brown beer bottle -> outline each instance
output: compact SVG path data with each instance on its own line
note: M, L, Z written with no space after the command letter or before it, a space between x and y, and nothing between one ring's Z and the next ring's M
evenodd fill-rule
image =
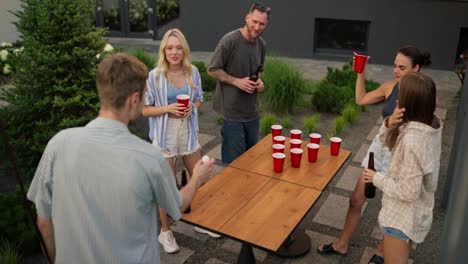
M257 81L262 70L263 69L263 65L261 64L260 64L255 72L251 74L249 79L252 81L256 82Z
M372 182L368 182L370 183L365 183L365 196L368 198L374 198L375 196L376 187L374 186ZM374 154L373 152L369 152L368 167L368 169L373 170L375 171L374 164Z
M180 189L184 188L187 184L188 183L186 170L184 170L186 169L182 170L181 177L181 184ZM190 213L191 212L191 208L190 205L189 205L184 212L186 214Z

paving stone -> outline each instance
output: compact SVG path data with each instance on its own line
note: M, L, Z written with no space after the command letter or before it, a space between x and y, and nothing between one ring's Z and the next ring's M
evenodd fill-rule
M353 161L360 163L361 163L364 158L365 157L370 146L370 144L364 144L359 148L358 152L355 155L353 159Z
M345 171L338 182L335 187L351 191L354 191L356 184L361 172L361 168L359 167L351 166L347 166L346 170Z
M362 264L367 264L371 257L373 256L375 252L375 248L366 247L364 250L364 251L359 263ZM413 264L413 260L411 259L409 259L408 264Z
M310 237L311 241L311 247L309 252L305 256L295 259L287 259L286 264L308 264L312 263L317 264L328 264L343 263L343 260L345 257L337 255L322 255L318 254L316 249L322 244L327 244L337 240L338 238L315 232L306 229L305 233Z
M228 263L214 258L210 258L207 262L204 263L206 264L230 264Z
M171 230L174 232L176 232L190 237L196 239L200 241L205 241L209 238L211 238L208 235L199 233L195 231L194 230L193 226L183 222L175 221L171 226Z
M205 154L212 158L214 158L220 160L221 160L221 144L218 144L207 153Z
M215 136L207 134L199 133L199 142L202 147L203 147L208 143L215 138Z
M336 228L342 230L344 226L346 214L349 206L349 198L347 197L330 193L326 200L313 219L313 221L318 223ZM361 214L363 213L367 205L366 201L362 208Z
M160 253L161 263L170 264L181 264L185 262L194 252L194 251L187 248L181 247L179 252L174 254L170 254L166 253L161 245L159 245Z
M447 109L441 108L436 108L435 113L443 120L445 120L447 115Z
M370 141L372 141L378 133L380 128L380 126L374 126L370 133L368 135L366 139Z
M379 127L383 122L383 118L381 115L376 122L376 123Z
M377 240L381 240L383 236L383 232L379 224L377 223L373 230L371 234L371 238L373 238ZM416 250L417 246L417 244L415 243L412 244L412 249L415 250Z
M231 239L226 239L226 241L221 247L226 250L231 252L237 254L241 251L242 244L239 242L235 241ZM266 259L267 256L267 252L264 251L253 247L253 252L256 260L262 262Z

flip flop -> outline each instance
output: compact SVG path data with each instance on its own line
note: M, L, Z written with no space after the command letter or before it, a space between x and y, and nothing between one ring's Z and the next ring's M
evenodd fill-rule
M375 254L374 254L369 261L368 264L372 263L377 264L384 264L384 258Z
M317 252L322 255L330 255L334 254L335 255L345 256L348 254L346 253L342 253L338 251L335 250L332 245L334 244L332 243L328 244L323 245L322 250L319 250L319 248L317 248ZM379 264L381 263L376 263Z

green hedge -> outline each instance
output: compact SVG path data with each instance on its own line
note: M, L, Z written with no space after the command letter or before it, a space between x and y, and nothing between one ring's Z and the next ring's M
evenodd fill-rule
M200 73L201 78L202 82L202 87L203 91L211 91L215 90L217 82L216 79L215 79L208 75L207 70L207 68L204 62L200 61L192 61L192 64L197 67Z

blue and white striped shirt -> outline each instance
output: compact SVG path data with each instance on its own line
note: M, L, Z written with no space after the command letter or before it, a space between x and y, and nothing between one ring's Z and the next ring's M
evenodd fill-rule
M118 121L104 118L97 118L84 127L68 129L60 132L49 141L39 164L28 193L28 199L35 203L38 215L53 222L56 250L56 263L160 263L159 246L157 240L158 206L164 208L171 217L178 220L181 216L179 209L182 204L182 197L176 186L174 175L167 162L158 150L146 142L131 134L126 125Z
M147 82L147 88L145 105L159 107L168 105L168 100L167 91L170 84L163 73L158 74L161 70L155 67L149 74ZM166 149L166 134L168 114L162 114L164 115L149 117L149 138L154 142L162 149ZM188 118L188 123L189 133L187 151L195 151L198 144L198 111L194 106L192 114ZM198 69L192 65L192 81L196 88L189 88L190 103L197 101L203 102L203 94L200 75Z

